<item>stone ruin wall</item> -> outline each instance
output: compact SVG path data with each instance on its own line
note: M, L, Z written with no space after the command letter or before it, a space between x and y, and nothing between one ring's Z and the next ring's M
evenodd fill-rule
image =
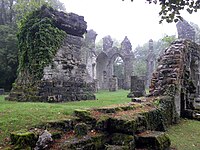
M199 100L200 78L200 48L198 44L194 43L195 39L195 34L194 30L187 21L183 20L178 22L177 25L178 37L179 39L171 43L171 45L167 48L165 50L158 60L158 65L155 71L153 72L151 82L149 88L149 92L150 92L149 96L170 96L175 107L175 112L178 116L189 117L193 118L196 114L195 100Z
M83 44L83 34L86 32L87 24L84 20L84 17L77 15L73 13L68 13L68 14L51 9L45 8L46 10L44 12L49 14L43 16L53 16L58 22L57 27L62 30L66 32L67 34L60 49L58 49L56 54L52 61L49 65L44 68L43 72L43 76L41 80L37 81L29 81L27 76L20 73L10 94L7 100L28 101L33 101L56 102L71 101L95 99L94 90L95 87L94 82L86 82L86 65L81 59L81 48Z
M94 30L90 29L92 30L88 30L83 40L83 46L81 48L81 58L83 63L87 65L86 66L87 72L86 71L87 76L86 78L87 82L96 82L96 59L97 55L95 49L95 43L97 34Z
M199 45L188 40L181 40L181 39L173 42L165 51L163 55L159 58L158 62L158 66L155 72L153 73L151 81L150 90L150 96L170 96L174 98L174 102L176 107L176 112L177 112L179 116L184 116L185 111L188 109L193 109L192 105L194 101L195 97L199 96L199 92L195 89L199 89L199 85L196 83L199 83L199 75L200 49Z
M95 86L93 82L86 82L87 76L87 72L86 65L82 63L81 58L81 51L80 51L82 44L82 38L68 34L66 37L62 46L58 51L53 61L49 66L44 68L44 74L40 88L39 95L45 98L48 97L47 101L73 101L80 100L95 99L95 96L93 95L94 89Z

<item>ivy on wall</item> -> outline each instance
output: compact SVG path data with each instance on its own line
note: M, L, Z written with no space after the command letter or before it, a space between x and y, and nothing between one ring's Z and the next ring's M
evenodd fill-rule
M66 35L64 31L59 29L55 26L53 17L49 16L44 17L45 15L45 9L39 9L27 15L21 22L19 31L18 35L19 47L19 64L18 71L25 71L25 70L29 72L35 81L36 80L41 79L43 75L43 71L44 67L48 65L51 62L55 55L57 51L60 47Z

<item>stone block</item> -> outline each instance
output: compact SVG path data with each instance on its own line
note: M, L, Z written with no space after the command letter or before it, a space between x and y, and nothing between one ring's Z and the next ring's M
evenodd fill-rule
M11 144L13 144L16 150L17 149L32 148L34 148L38 138L33 132L31 132L24 130L19 130L21 131L12 132L10 135Z
M104 146L107 142L107 135L105 134L98 133L90 136L88 135L83 137L85 138L80 138L74 137L76 138L71 138L67 140L62 144L61 143L59 149L74 150L79 150L77 149L84 150L91 150L104 149L105 146Z
M75 125L74 129L76 136L83 136L87 135L88 131L88 128L86 124L84 123L79 123Z
M136 143L136 148L138 148L145 149L143 148L150 150L165 150L169 149L171 143L170 140L164 132L154 131L147 131L143 133L142 133L138 135L137 134Z
M135 146L135 140L133 135L129 135L120 133L113 133L110 137L110 139L109 144L113 145L117 145L124 146L133 147L134 144Z

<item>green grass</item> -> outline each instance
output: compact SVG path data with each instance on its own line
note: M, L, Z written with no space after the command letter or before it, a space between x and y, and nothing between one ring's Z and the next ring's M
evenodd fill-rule
M200 121L190 120L182 120L181 123L170 127L168 132L167 133L170 138L172 143L172 147L176 148L178 150L200 150Z
M10 132L18 130L25 128L28 128L46 121L53 120L62 119L73 113L74 109L84 109L88 108L106 106L114 104L118 104L123 103L130 102L130 98L126 98L129 91L121 90L117 91L119 92L115 92L99 91L96 95L96 96L98 100L92 100L76 102L60 103L44 103L18 102L6 101L4 100L4 96L0 96L0 144L3 144L6 137L8 137Z

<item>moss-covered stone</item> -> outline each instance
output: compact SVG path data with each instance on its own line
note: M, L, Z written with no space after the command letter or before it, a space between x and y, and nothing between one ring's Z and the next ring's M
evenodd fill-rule
M101 116L97 121L95 127L95 129L99 130L104 131L108 130L109 121L110 117L106 115L107 116Z
M109 144L114 145L118 145L131 147L133 148L135 144L135 140L133 135L129 135L120 133L113 133L110 137L110 139Z
M127 146L111 145L106 145L106 146L105 150L129 150L131 149Z
M51 128L57 129L65 131L69 131L74 129L74 124L75 126L76 122L75 118L71 119L59 120L53 120L46 122L44 126Z
M14 146L14 149L22 149L26 148L28 149L35 146L36 143L38 138L33 132L30 132L25 130L21 130L19 131L13 132L10 134L11 144L15 145Z
M57 132L55 131L50 133L52 134L52 139L56 140L54 139L60 139L62 136L62 132L58 131Z
M97 134L89 136L89 135L83 137L85 138L72 138L68 140L65 141L65 143L61 144L59 148L59 149L74 150L81 149L81 150L98 149L104 149L104 146L107 141L107 135L105 134L97 133Z
M147 131L143 133L138 135L136 139L136 148L145 148L151 150L165 150L169 148L171 143L169 138L168 138L164 132L154 131Z
M161 110L159 109L155 109L147 112L141 113L139 114L143 116L146 118L147 125L147 129L152 130L162 131L166 131L166 126L164 120L165 119L163 115Z
M119 107L105 107L96 109L98 111L104 113L116 113L118 111L123 110Z
M83 136L87 135L88 129L87 125L84 123L79 123L75 125L74 129L76 136Z
M137 124L136 119L129 120L123 119L125 120L121 119L111 118L109 120L109 125L108 132L114 133L116 132L128 134L134 134L136 132L137 128Z
M77 109L74 111L74 115L80 119L82 121L86 123L88 123L92 125L93 126L95 126L96 122L96 119L95 118L91 116L90 111L86 110L83 110Z

